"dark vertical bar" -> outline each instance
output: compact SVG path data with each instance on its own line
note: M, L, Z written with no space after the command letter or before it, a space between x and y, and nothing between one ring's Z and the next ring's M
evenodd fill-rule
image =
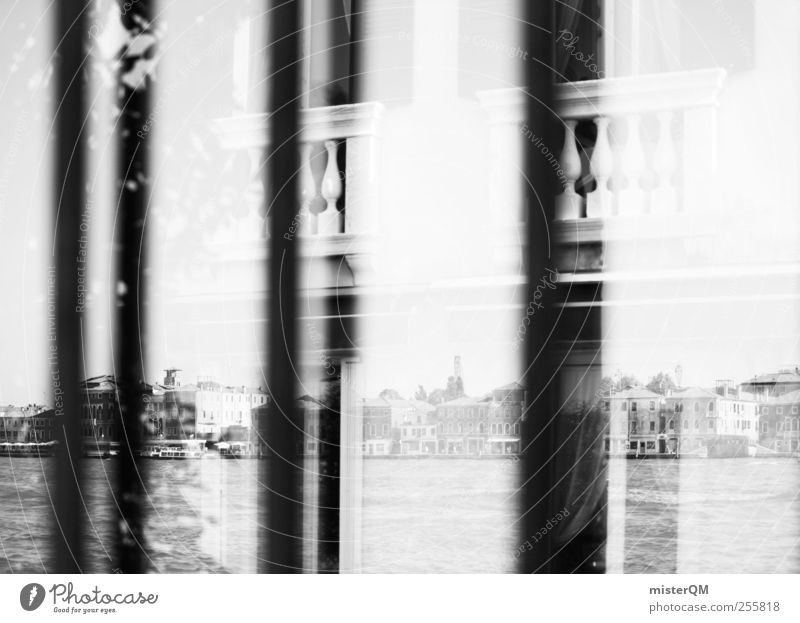
M363 0L351 0L351 7L350 34L349 47L349 103L357 103L362 101L362 94L361 90L362 82L360 73L362 69L361 55L363 48L362 40L363 24L362 12L363 4Z
M55 352L50 348L51 374L56 421L56 439L59 445L56 455L57 484L55 494L55 571L61 573L78 573L82 571L84 555L81 531L83 510L80 494L82 472L81 451L79 383L82 367L81 340L81 315L78 294L80 228L82 211L85 205L85 144L82 121L86 118L84 95L85 81L84 64L86 57L83 44L87 26L86 12L88 4L77 1L56 3L56 25L55 40L57 44L55 122L55 155L54 274L54 286L55 334L48 337L55 340Z
M608 429L602 405L600 385L601 313L597 305L603 292L600 282L583 286L566 283L545 290L537 301L536 322L531 322L526 337L524 366L528 401L522 429L523 452L522 489L523 542L539 534L530 550L521 550L520 571L543 573L602 572L605 568L607 462L603 450L603 438ZM539 148L526 146L525 172L532 185L526 188L527 210L527 279L530 291L543 277L567 266L574 270L580 259L574 243L556 243L555 196L561 189L552 167ZM526 45L532 61L525 65L527 94L526 119L527 129L554 153L563 140L563 124L557 114L554 93L556 75L551 66L553 44L554 1L526 2ZM587 305L576 310L563 305L568 296ZM567 511L569 519L552 519Z
M136 455L142 443L145 408L142 390L145 378L146 344L146 316L144 306L146 287L147 241L145 233L146 213L151 191L149 172L150 128L155 119L151 116L152 80L146 73L138 84L130 84L125 75L133 75L132 70L141 57L124 54L120 68L119 171L118 242L117 337L119 402L116 423L121 436L120 455L116 497L119 515L115 523L117 528L117 564L122 573L140 573L146 570L143 527L145 500L142 470ZM122 17L123 26L134 36L153 32L154 0L145 0L135 3Z
M555 429L553 417L558 403L557 369L554 344L550 335L557 317L556 311L560 290L545 288L536 313L536 322L531 323L525 335L523 370L527 391L526 411L521 429L523 456L521 471L521 508L523 539L542 531L553 511L553 451L555 447ZM523 3L525 39L531 62L525 64L526 106L526 125L547 146L556 146L557 120L554 116L554 76L551 68L554 14L554 2L550 0ZM546 160L539 151L525 148L524 162L525 178L534 185L525 187L527 217L527 282L534 285L552 264L551 236L558 182ZM519 558L520 572L557 572L552 559L554 546L549 532L529 550L522 551Z
M268 262L268 378L271 397L269 415L261 421L262 435L269 449L269 459L262 462L261 482L267 483L258 504L267 515L261 517L259 535L259 572L285 573L302 571L302 468L298 452L303 440L294 371L297 367L296 247L292 236L286 235L299 213L296 176L299 164L298 147L299 57L299 3L294 0L272 0L267 14L269 38L267 43L268 71L269 150L267 172L267 214L270 228Z
M323 573L338 573L340 569L339 545L340 539L339 525L341 498L341 377L339 373L321 384L323 388L322 397L323 407L320 411L319 430L319 465L317 510L318 514L318 572ZM333 331L328 327L328 335Z

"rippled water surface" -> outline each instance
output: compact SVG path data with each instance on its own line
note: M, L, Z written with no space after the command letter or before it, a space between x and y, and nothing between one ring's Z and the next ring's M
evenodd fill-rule
M713 572L736 573L800 572L800 463L787 459L741 459L689 460L626 461L623 505L625 516L624 534L624 571L632 573L663 572ZM513 553L519 543L514 492L516 463L508 460L417 460L369 459L364 465L363 566L364 572L513 572ZM255 572L257 461L197 461L151 461L147 467L148 512L146 553L154 572ZM0 458L0 572L47 572L53 519L50 498L54 485L51 460ZM113 573L111 532L114 506L109 484L115 477L115 461L85 461L87 485L84 489L88 551L87 572Z

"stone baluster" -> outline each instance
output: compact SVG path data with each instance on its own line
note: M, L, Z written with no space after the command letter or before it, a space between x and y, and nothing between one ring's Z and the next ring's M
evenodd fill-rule
M582 169L580 155L576 147L575 128L577 124L577 120L566 120L565 125L565 136L560 158L560 163L564 178L561 182L564 186L563 192L556 197L556 211L555 216L556 220L577 219L582 217L582 198L575 190L575 183L580 177Z
M317 216L318 234L327 235L342 233L342 216L336 207L337 200L341 197L343 189L337 162L338 143L333 140L328 140L324 143L327 153L327 164L321 186L321 195L327 201L326 209Z
M659 135L653 158L654 171L657 178L657 185L652 194L651 212L658 214L670 214L677 211L677 198L672 179L677 167L675 148L672 135L672 127L673 113L669 111L664 111L657 114L659 125Z
M312 202L317 194L316 184L313 175L310 162L313 146L311 143L303 143L300 148L300 158L299 187L301 196L300 203L300 217L301 221L299 230L301 235L311 235L315 233L316 225L316 216L310 210Z
M627 140L621 154L621 171L626 181L625 188L617 192L618 200L618 215L623 216L629 216L644 214L646 197L642 187L642 177L645 171L644 150L642 144L640 131L641 116L633 114L627 117Z
M601 218L611 216L612 212L612 194L608 187L608 181L613 172L613 157L608 138L608 129L609 119L605 117L598 117L593 121L597 127L597 136L595 146L590 161L590 170L596 181L596 189L587 195L587 218Z

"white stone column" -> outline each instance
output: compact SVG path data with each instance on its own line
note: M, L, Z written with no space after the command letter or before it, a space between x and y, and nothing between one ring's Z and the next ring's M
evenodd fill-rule
M339 569L340 573L357 573L361 572L363 467L362 448L362 419L363 415L359 399L363 394L362 385L361 364L356 358L341 360L341 429L340 472Z

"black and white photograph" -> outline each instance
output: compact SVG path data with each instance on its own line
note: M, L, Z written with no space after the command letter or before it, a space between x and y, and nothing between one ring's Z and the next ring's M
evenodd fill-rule
M0 618L11 621L50 617L170 620L175 617L332 617L358 621L557 619L573 601L575 621L613 611L624 620L800 620L794 576L800 573L800 201L787 189L800 179L800 0L0 0L0 467ZM289 579L295 575L340 574L350 579Z

